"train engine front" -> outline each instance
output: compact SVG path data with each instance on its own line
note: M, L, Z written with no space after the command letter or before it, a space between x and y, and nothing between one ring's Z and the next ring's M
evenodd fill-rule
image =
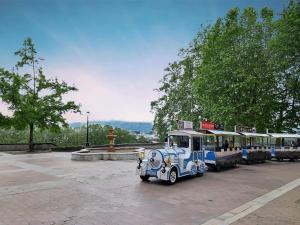
M204 162L204 153L202 149L202 138L200 133L192 131L177 131L169 132L168 141L166 144L164 149L146 150L141 154L138 160L137 173L143 181L147 180L151 177L159 178L159 179L167 181L171 184L174 184L177 180L177 178L189 175L201 175L206 172L207 168ZM193 134L194 136L190 135Z
M169 174L172 166L178 157L178 153L171 149L167 150L163 149L157 149L153 150L147 150L143 153L141 155L139 159L138 158L137 174L140 175L141 179L145 181L149 179L151 177L160 178L158 179L169 181ZM174 177L170 183L175 183L174 179ZM142 156L144 153L144 157Z

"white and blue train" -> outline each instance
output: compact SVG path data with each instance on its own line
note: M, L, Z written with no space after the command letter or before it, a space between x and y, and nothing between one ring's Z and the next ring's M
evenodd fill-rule
M183 125L179 123L178 130L172 131L168 133L168 140L163 149L147 150L141 153L138 160L137 173L144 182L152 177L167 181L171 184L175 184L179 177L190 176L201 176L207 171L208 167L213 168L218 171L223 167L233 167L238 163L244 162L249 163L262 162L274 158L280 161L286 159L294 160L300 158L300 134L278 134L272 133L262 134L254 132L235 132L227 131L202 129L198 132L192 130L192 123L188 121L184 121Z
M286 160L284 159L295 160L300 159L300 135L298 134L278 133L269 133L270 138L271 152L271 157L276 159L279 161Z
M143 181L147 180L151 177L159 178L159 179L167 181L171 184L175 184L179 177L190 176L202 176L207 170L207 166L205 165L203 145L203 138L204 134L191 130L176 130L168 133L168 141L166 144L164 149L160 149L145 151L143 156L138 159L137 173Z
M203 147L205 151L205 161L206 165L213 169L217 171L221 170L221 168L226 167L234 167L238 163L240 163L241 159L241 147L237 144L237 140L240 134L234 132L219 130L200 130L201 133L205 133L203 144Z

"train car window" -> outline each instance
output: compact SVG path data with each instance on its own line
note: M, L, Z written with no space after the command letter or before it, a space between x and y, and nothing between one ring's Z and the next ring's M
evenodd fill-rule
M285 138L284 141L284 146L293 147L297 147L297 142L295 138Z
M200 137L193 137L193 151L199 151L200 149Z
M242 148L240 147L242 147L241 144L241 137L235 137L234 140L234 147Z
M175 136L170 136L170 146L174 146L172 145L177 144L177 147L182 148L189 148L189 137L187 136L179 136L173 135Z
M231 149L235 147L235 145L234 141L235 141L233 136L225 136L224 135L223 140L222 144L223 142L222 148L226 151L227 149Z
M215 136L205 136L203 139L204 145L205 149L210 150L215 150L216 146L216 143Z
M251 137L245 137L245 146L250 147L252 146L252 144L251 141L252 143Z
M276 137L275 142L273 138L272 144L273 144L277 147L281 147L282 143L281 145L281 138L277 138Z

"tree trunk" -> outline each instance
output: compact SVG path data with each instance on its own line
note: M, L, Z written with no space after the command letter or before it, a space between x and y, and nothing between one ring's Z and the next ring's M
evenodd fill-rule
M34 125L32 122L29 126L30 130L29 137L29 151L33 151L34 150L33 141L33 135Z

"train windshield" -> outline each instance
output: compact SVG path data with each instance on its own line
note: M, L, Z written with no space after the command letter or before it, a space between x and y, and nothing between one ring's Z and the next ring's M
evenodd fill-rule
M177 147L182 148L189 148L189 137L187 136L182 136L172 135L174 136L169 136L169 143L171 147L175 145L176 143Z

